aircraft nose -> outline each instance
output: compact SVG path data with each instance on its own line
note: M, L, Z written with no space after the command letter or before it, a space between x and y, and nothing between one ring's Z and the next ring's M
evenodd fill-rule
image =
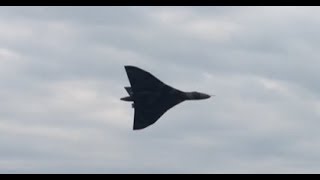
M210 95L204 93L200 93L201 100L202 99L207 99L211 97Z

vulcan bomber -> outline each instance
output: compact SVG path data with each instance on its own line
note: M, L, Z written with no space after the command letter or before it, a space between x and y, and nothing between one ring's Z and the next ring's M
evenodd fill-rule
M129 95L129 96L121 98L121 100L126 101L132 102L132 108L134 108L134 117L133 130L140 130L145 128L153 124L167 111L171 108L178 104L187 100L201 100L210 98L211 96L207 94L194 91L192 92L185 92L174 88L164 83L148 72L137 67L126 65L125 68L131 87L124 87Z

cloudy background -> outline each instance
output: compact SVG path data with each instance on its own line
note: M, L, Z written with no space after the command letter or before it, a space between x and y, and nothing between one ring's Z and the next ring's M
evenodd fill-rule
M320 48L320 7L0 7L0 173L320 173L320 85L318 81L320 64L319 56ZM183 103L171 109L154 125L141 131L132 131L134 112L130 104L119 100L126 92L123 87L129 84L123 65L135 65L147 70L169 85L185 91L200 91L217 95L209 100Z

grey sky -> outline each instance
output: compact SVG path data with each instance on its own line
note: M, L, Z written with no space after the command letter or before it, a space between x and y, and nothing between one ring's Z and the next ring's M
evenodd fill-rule
M320 102L319 91L320 63L318 59L320 50L320 7L0 7L0 16L0 173L320 173L320 167ZM142 131L132 131L133 111L130 104L118 100L127 94L123 87L129 85L123 66L128 64L137 66L149 71L167 84L182 90L194 90L218 95L212 99L196 102L185 102L168 111L156 124Z

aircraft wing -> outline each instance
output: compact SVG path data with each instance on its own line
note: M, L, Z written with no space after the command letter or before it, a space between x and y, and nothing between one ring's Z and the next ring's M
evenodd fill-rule
M174 106L182 102L184 100L178 96L181 91L175 89L165 84L161 81L148 72L136 67L132 66L125 66L126 72L131 85L131 89L135 97L134 104L135 113L134 118L134 130L141 129L145 128L154 123L168 110Z
M150 97L151 101L147 99L149 98L143 99L137 99L135 102L134 123L133 129L136 130L145 128L155 123L163 114L176 105L182 102L184 100L171 96L162 96L160 97Z
M145 71L139 68L132 66L125 66L125 69L127 73L128 78L130 82L133 93L141 91L156 91L160 89L165 85L163 82L158 79L148 72Z

